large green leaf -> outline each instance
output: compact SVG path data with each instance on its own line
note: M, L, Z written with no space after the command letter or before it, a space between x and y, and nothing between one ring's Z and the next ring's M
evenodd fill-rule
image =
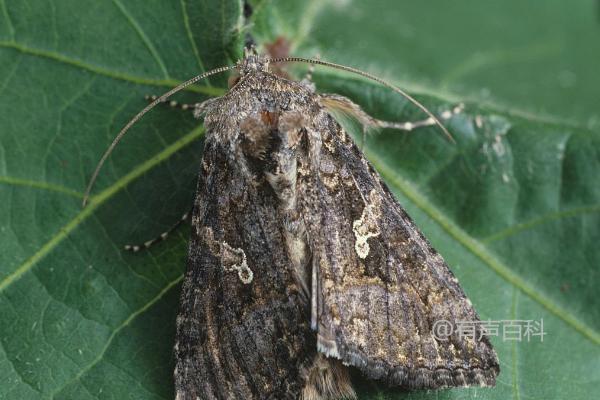
M183 228L165 242L140 255L122 252L122 244L143 241L160 233L190 207L201 148L202 127L187 114L158 107L131 132L105 166L88 208L80 209L82 192L97 160L120 127L144 105L143 95L158 93L203 70L234 61L241 53L241 38L248 29L262 44L283 34L291 40L296 53L359 66L381 74L411 91L437 112L465 100L467 110L447 124L458 144L451 145L433 128L406 135L387 130L367 139L366 153L434 246L444 255L483 318L544 320L545 341L517 342L493 338L503 368L496 387L408 393L384 391L367 382L360 383L361 398L558 398L588 399L600 383L600 302L594 285L599 285L600 195L600 143L596 67L600 58L595 2L527 2L512 0L495 4L463 0L450 2L342 1L324 2L255 1L252 25L244 26L241 1L88 0L51 2L1 0L0 5L0 265L0 377L0 399L48 398L71 399L172 398L172 346L179 285L185 262L188 230ZM377 86L340 73L320 71L316 76L318 89L349 95L377 117L393 119L421 118L420 114L402 99ZM224 92L226 77L219 77L177 97L189 101Z

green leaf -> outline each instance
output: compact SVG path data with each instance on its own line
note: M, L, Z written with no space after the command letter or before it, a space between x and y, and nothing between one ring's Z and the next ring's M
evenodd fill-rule
M261 44L283 35L292 41L294 52L360 67L387 77L439 112L464 101L467 110L447 124L457 143L453 146L433 127L408 134L386 130L368 138L364 151L431 242L445 257L484 320L544 320L545 340L509 341L493 338L503 368L496 387L409 393L383 389L363 380L359 386L361 399L498 398L588 399L600 382L600 303L595 286L600 282L600 184L600 140L595 67L599 61L597 12L594 1L537 3L512 0L496 4L467 1L413 3L385 0L363 3L340 0L330 2L251 1L255 11L251 25L244 26L241 1L147 0L16 2L1 0L0 5L0 279L0 377L0 399L36 399L173 398L171 353L179 287L185 263L188 229L184 228L147 252L132 254L122 251L123 244L142 242L161 233L191 206L201 149L202 126L185 113L158 107L134 128L105 165L88 208L80 209L82 192L99 157L117 132L144 104L143 95L158 94L201 71L235 61L241 54L242 39L248 29ZM395 94L363 80L334 71L318 70L315 76L318 90L348 95L377 117L398 120L423 118L417 109ZM190 102L225 92L225 75L188 90L176 99Z

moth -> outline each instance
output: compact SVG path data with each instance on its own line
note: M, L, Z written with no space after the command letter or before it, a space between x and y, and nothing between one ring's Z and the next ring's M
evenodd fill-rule
M419 126L437 124L446 132L439 119L403 91L365 72L323 61L288 57L273 60L249 50L237 65L219 68L199 75L157 98L127 124L103 156L88 186L88 194L104 160L127 130L150 109L184 87L215 74L234 69L240 74L226 95L193 105L195 116L204 118L206 137L193 209L191 241L176 330L174 380L177 400L214 399L293 399L314 400L356 398L350 381L349 368L356 368L369 378L411 389L434 389L458 386L493 386L499 369L497 356L479 324L478 315L444 260L431 246L344 129L332 115L334 109L354 115L363 125L410 130ZM390 123L372 118L350 99L334 94L318 94L310 82L291 80L271 72L269 63L296 61L323 65L350 71L375 80L404 95L429 115L423 122ZM440 339L434 330L437 321L474 323L473 338L455 332Z

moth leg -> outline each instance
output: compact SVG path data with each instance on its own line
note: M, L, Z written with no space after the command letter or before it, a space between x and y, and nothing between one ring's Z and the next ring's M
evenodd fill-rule
M330 109L343 112L350 115L358 120L363 125L363 144L367 130L371 128L387 128L396 129L408 132L418 128L436 125L436 122L431 118L429 118L417 121L397 122L386 121L377 119L371 116L367 113L357 104L346 97L335 94L320 94L319 96L323 106ZM447 120L456 115L462 112L464 108L464 104L460 103L449 110L446 110L439 114L438 118L441 120Z
M161 102L161 103L169 106L170 107L179 109L184 110L190 110L194 109L197 105L199 103L180 103L174 100L171 100L167 99ZM145 98L148 102L153 102L159 97L155 95L146 95Z
M301 81L301 83L311 90L311 91L316 92L316 88L315 84L312 79L315 68L315 64L309 64L308 70L307 71L304 77ZM316 54L314 58L314 59L319 60L320 58L320 54Z
M142 244L138 245L125 245L124 248L125 250L133 252L137 252L141 250L145 250L149 248L153 245L166 239L170 233L171 233L181 225L185 221L188 219L190 213L186 212L178 221L167 230L155 238L147 241Z
M207 111L210 106L220 99L220 98L216 97L218 98L211 98L199 103L195 103L194 105L194 109L193 114L196 119L199 119L203 117Z
M411 131L417 128L436 125L435 121L431 118L427 118L422 120L410 122L392 122L377 120L378 124L378 127L385 128L400 129L398 130ZM447 120L456 115L461 113L464 109L464 104L460 103L450 109L444 111L437 116L441 120Z
M202 117L205 113L208 107L215 99L209 99L199 103L180 103L174 100L170 100L166 99L162 103L174 108L180 109L185 111L192 110L194 117L198 119ZM159 97L155 95L149 95L145 96L146 101L153 102Z
M308 69L302 81L306 81L307 82L312 83L312 76L314 72L315 68L315 65L313 64L309 64ZM317 60L319 60L320 59L320 55L318 54L313 58Z

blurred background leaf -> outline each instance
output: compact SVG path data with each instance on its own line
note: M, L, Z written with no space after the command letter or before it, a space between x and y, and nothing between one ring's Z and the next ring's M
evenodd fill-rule
M396 1L251 1L252 17L246 22L241 1L86 0L53 2L4 0L0 2L0 217L0 370L2 399L172 399L172 350L179 286L186 259L187 227L147 252L132 255L121 250L124 243L139 242L158 235L190 207L202 145L202 128L188 114L158 107L131 132L105 166L89 208L80 209L82 191L98 159L118 129L144 105L143 95L160 93L203 70L238 60L246 33L251 33L260 46L282 36L291 41L293 54L313 56L367 69L404 87L438 113L463 101L467 110L447 124L457 143L451 146L435 128L406 134L386 130L368 138L364 151L431 242L447 260L484 320L544 320L545 341L507 341L494 337L502 368L496 389L475 388L413 393L383 389L360 379L360 399L438 399L505 398L589 399L600 383L600 301L597 295L600 260L600 151L597 66L600 58L599 12L596 1L523 1L485 2L468 0L418 2ZM423 118L419 111L391 92L346 74L318 69L315 75L318 91L345 93L377 117L398 120ZM226 91L226 76L218 77L178 96L177 100L194 101Z

